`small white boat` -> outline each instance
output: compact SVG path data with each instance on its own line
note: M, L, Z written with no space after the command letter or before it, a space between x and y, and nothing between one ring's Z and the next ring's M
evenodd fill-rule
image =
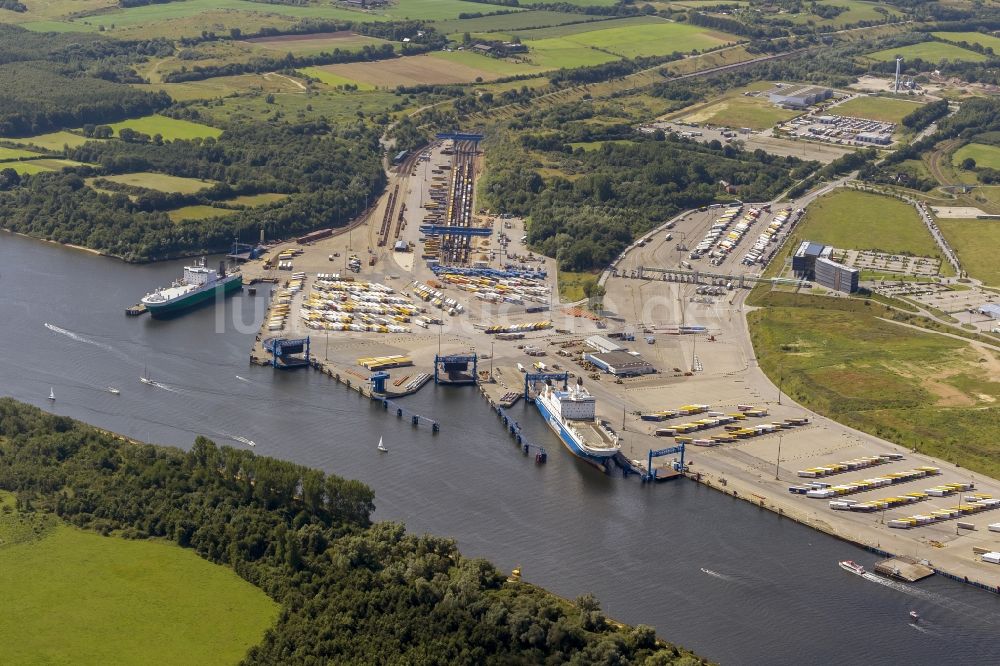
M377 446L377 450L381 452L386 452L389 450L384 446L382 437L381 436L379 442Z
M148 371L144 365L144 373L140 378L140 382L144 384L150 385L154 384L153 380L148 377Z
M120 395L120 390L114 387L109 386L105 389L110 393L116 395Z
M55 401L54 389L50 386L50 393L48 397L49 401ZM380 444L381 446L381 441Z
M851 560L846 561L840 561L839 566L843 569L851 573L858 575L865 575L865 570L863 566Z
M909 616L912 622L917 623L920 619L920 615L915 611L911 610L909 613Z

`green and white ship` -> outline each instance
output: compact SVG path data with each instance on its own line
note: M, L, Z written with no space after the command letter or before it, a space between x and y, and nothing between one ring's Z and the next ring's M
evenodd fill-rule
M141 301L153 318L167 318L217 297L221 298L242 287L242 276L238 271L227 273L223 262L221 262L218 271L207 267L205 259L201 259L195 266L184 266L183 278L173 283L170 287L159 289L144 296Z

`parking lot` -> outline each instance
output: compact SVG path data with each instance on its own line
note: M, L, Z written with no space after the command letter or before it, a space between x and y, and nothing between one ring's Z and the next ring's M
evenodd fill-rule
M864 271L887 272L918 276L937 276L940 271L940 260L936 258L887 254L868 250L837 250L836 252L844 252L844 264Z
M857 146L889 146L893 143L892 135L896 128L896 124L848 116L830 115L804 115L777 126L776 129L793 137L822 141L838 145Z

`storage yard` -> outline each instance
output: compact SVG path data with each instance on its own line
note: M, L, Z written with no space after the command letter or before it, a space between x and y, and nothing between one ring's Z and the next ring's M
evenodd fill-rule
M565 372L584 381L597 400L597 416L622 436L622 454L637 468L644 468L649 450L685 444L690 473L708 485L873 548L925 558L941 569L994 585L1000 584L1000 570L971 549L1000 550L1000 535L987 529L1000 515L989 510L1000 495L1000 484L818 417L788 400L760 371L746 332L743 299L769 259L794 232L806 201L775 205L738 203L684 213L637 240L601 279L606 289L603 317L557 304L554 260L531 254L521 241L523 222L476 210L474 196L480 156L473 144L456 156L456 144L444 142L404 160L392 177L386 194L356 227L301 244L287 244L245 267L246 278L278 280L261 337L311 338L311 360L352 387L364 391L372 371L385 372L390 395L412 393L435 376L435 355L480 359L463 374L444 373L465 382L489 382L494 400L509 405L522 396L527 372ZM555 438L537 442L548 448L549 460L571 457ZM434 215L424 206L443 190L445 198ZM482 235L450 234L448 228L483 229ZM262 362L269 359L260 341L252 354ZM380 246L385 218L391 220L388 241ZM438 180L446 172L468 174ZM803 493L789 492L790 486L809 488ZM939 496L939 488L957 489Z

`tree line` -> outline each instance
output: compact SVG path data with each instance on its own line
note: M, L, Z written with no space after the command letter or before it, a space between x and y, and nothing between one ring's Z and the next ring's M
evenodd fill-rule
M572 149L567 143L557 147L549 137L528 135L519 143L506 135L489 140L490 167L481 181L483 204L497 211L513 213L530 217L527 233L531 246L546 255L556 257L562 270L585 271L607 266L633 239L681 211L734 197L723 190L722 181L737 189L741 198L760 202L772 198L791 185L793 181L816 167L793 157L776 157L758 150L751 153L717 142L704 144L661 133L652 138L634 134L630 143L605 143L597 150ZM550 167L554 162L564 174L544 179L538 173L541 157ZM624 136L628 128L611 126L615 136Z
M216 139L176 140L159 145L112 140L89 142L65 152L68 158L98 166L24 176L0 193L0 219L5 228L30 235L94 248L130 261L147 261L228 249L235 236L256 239L262 228L269 239L301 234L317 228L342 226L360 211L366 198L376 196L386 186L377 129L361 125L335 129L323 123L280 125L263 123L235 126ZM146 171L219 182L194 195L179 195L146 190L133 201L126 193L102 194L86 185L83 178ZM241 194L266 192L289 193L290 199L269 206L239 211L226 217L175 223L162 211L190 203L209 203Z
M205 559L228 567L283 605L277 621L244 658L243 664L309 663L503 664L554 663L685 665L704 663L692 653L657 639L649 626L629 627L608 621L593 596L585 595L573 605L529 584L507 582L488 561L463 557L453 540L428 535L412 536L399 523L371 523L375 496L365 484L299 465L215 444L199 436L189 451L131 442L3 397L0 401L0 489L15 492L20 511L53 513L77 527L131 539L165 538Z

